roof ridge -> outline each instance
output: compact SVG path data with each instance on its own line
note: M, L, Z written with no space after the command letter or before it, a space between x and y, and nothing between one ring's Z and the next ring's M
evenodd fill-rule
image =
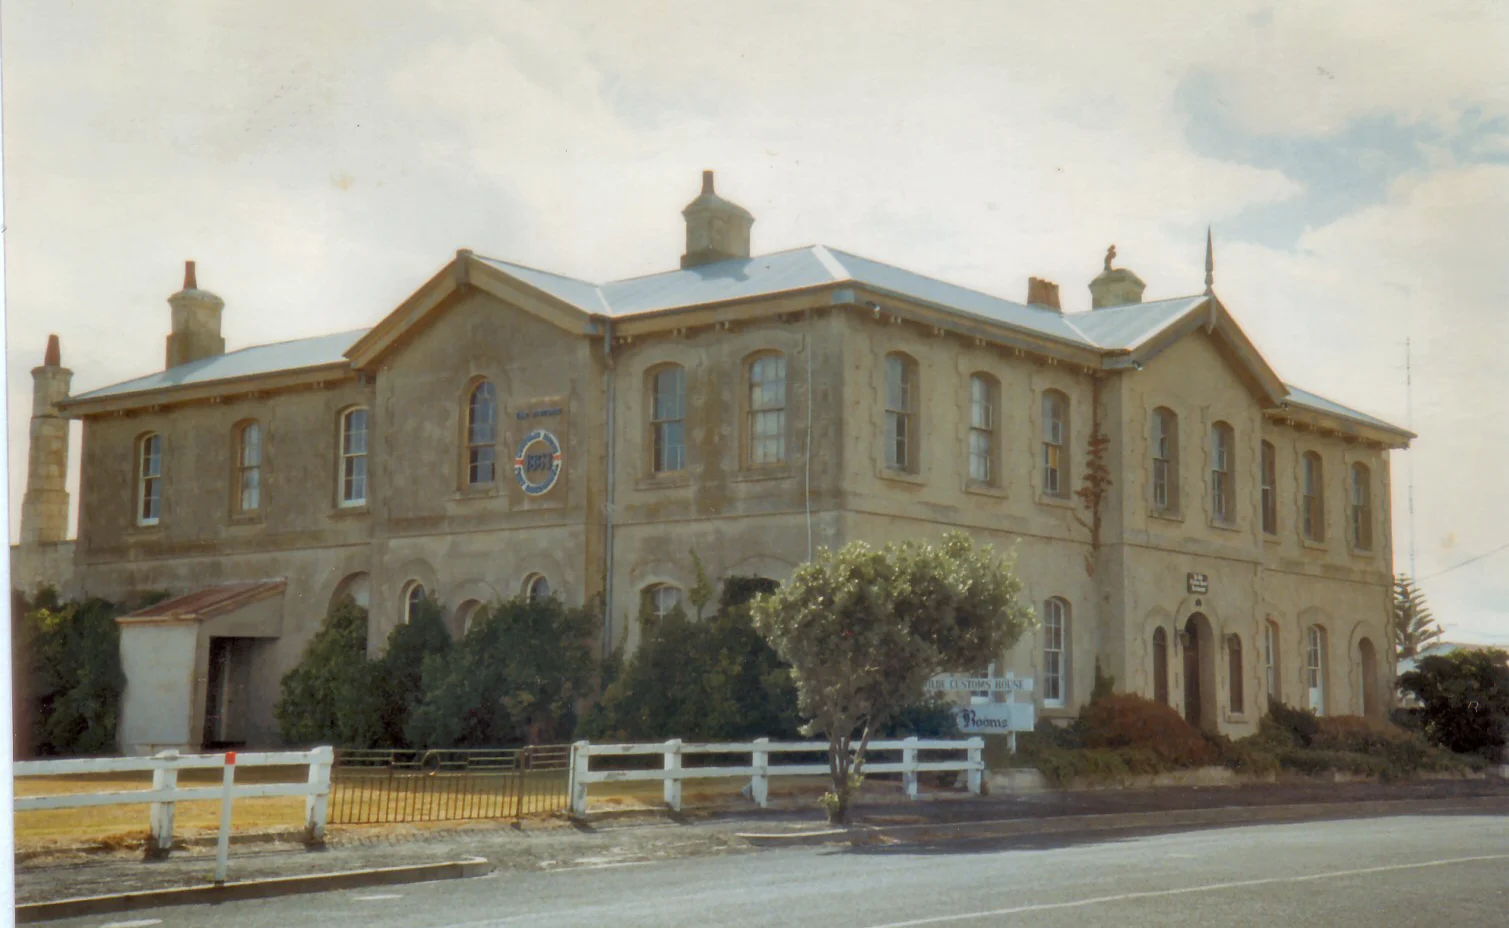
M606 281L599 285L604 287L652 278L666 275L692 271L702 268L735 261L752 262L765 258L778 256L816 248L816 245L805 245L772 252L767 252L742 258L735 257L692 267L680 267Z
M492 263L504 265L576 283L597 287L602 286L597 282L575 277L515 262L483 255L478 255L474 253L473 256Z

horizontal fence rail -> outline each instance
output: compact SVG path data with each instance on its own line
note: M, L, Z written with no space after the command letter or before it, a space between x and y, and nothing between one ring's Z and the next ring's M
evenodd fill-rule
M749 778L751 798L763 808L768 804L769 777L828 775L827 742L772 742L765 738L747 742L725 743L693 743L674 740L661 743L598 745L583 740L572 745L571 810L574 816L586 815L589 785L596 783L662 781L664 802L678 812L682 804L682 783L688 779ZM915 799L918 795L918 774L933 772L964 772L969 792L980 793L984 768L982 739L912 739L877 741L869 743L866 754L900 753L899 761L864 761L862 773L900 773L906 796ZM593 758L646 759L660 757L657 768L637 764L629 769L594 769ZM822 762L772 763L772 755L821 755ZM702 759L712 756L712 764L684 763L689 758ZM921 759L924 752L930 755L953 755L955 759ZM747 763L724 762L748 757Z
M225 856L229 838L231 803L239 797L305 796L305 839L321 843L326 829L333 749L321 746L308 751L205 754L180 754L172 749L147 757L117 757L15 762L12 770L15 778L110 773L152 772L153 780L149 789L18 797L14 801L15 812L141 803L150 804L150 836L146 850L149 857L165 856L171 850L176 803L187 801L221 801L222 808L216 881L224 882ZM309 772L305 783L234 784L234 772L237 767L306 766ZM218 769L223 771L221 786L181 787L176 783L179 770Z
M568 745L542 745L515 749L373 750L344 749L337 752L332 780L330 817L333 824L378 824L481 819L520 819L527 815L550 813L567 808L572 747Z

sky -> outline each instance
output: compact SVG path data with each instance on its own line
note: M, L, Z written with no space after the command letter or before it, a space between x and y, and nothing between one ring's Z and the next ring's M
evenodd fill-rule
M1509 260L1509 6L1500 3L1032 2L553 2L9 0L0 10L4 60L5 278L12 533L23 493L31 378L50 332L59 334L76 393L158 370L185 258L197 260L199 285L224 297L227 348L371 326L462 249L595 281L674 268L684 245L680 208L698 193L701 169L716 169L719 192L752 211L757 253L819 242L1021 301L1030 275L1059 282L1066 311L1089 309L1088 285L1110 243L1156 299L1201 292L1206 225L1214 228L1217 293L1284 379L1418 432L1416 447L1393 456L1396 568L1416 572L1437 617L1456 640L1509 642L1509 373ZM1405 339L1411 343L1413 403L1405 401ZM1413 473L1413 532L1405 499Z

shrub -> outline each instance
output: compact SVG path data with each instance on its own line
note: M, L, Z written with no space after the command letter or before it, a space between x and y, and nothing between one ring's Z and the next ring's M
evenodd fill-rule
M112 753L117 749L117 729L121 698L126 682L119 651L119 630L115 620L125 609L97 597L80 602L60 603L55 593L48 590L37 598L36 607L17 617L19 627L12 636L18 659L24 657L25 663L12 664L26 674L24 689L35 726L30 735L33 742L22 750L44 756L71 756Z
M281 680L280 697L274 709L283 739L290 744L326 744L362 748L376 744L382 736L382 700L374 664L366 656L368 613L348 596L333 606L318 631L310 641L298 665Z
M1490 649L1481 651L1459 650L1448 654L1428 656L1418 662L1416 669L1400 676L1399 687L1416 696L1422 704L1420 712L1427 737L1436 744L1458 753L1476 755L1489 762L1499 761L1509 740L1509 652Z
M389 636L383 655L376 663L374 680L378 688L380 724L379 743L387 747L409 747L405 731L412 709L424 701L423 665L429 658L444 659L454 645L443 620L441 606L431 597L426 597L420 604L409 621L398 625Z
M952 737L958 733L952 704L940 699L931 699L906 707L896 714L882 727L877 737L884 739L913 737L926 738Z
M1156 774L1172 769L1173 765L1150 749L1142 747L1066 749L1042 745L1030 745L1024 749L1019 740L1019 753L1024 763L1038 770L1049 783L1056 786L1065 786L1077 779L1089 782L1106 781L1130 776Z
M1313 711L1289 706L1269 696L1267 717L1275 726L1288 734L1298 746L1304 747L1309 745L1319 728L1319 718Z
M1086 748L1138 747L1147 749L1175 767L1191 767L1214 763L1219 759L1219 753L1213 745L1169 706L1134 694L1111 694L1087 705L1080 713Z

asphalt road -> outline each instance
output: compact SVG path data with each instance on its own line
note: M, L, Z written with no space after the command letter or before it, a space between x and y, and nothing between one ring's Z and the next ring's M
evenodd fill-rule
M926 847L813 848L541 872L502 872L476 879L169 909L50 922L59 928L236 926L344 928L482 928L486 926L771 926L832 925L901 928L928 926L1156 926L1307 925L1370 928L1401 926L1509 926L1509 816L1434 815L1243 827L1133 837L1094 835L1010 842L948 842Z

